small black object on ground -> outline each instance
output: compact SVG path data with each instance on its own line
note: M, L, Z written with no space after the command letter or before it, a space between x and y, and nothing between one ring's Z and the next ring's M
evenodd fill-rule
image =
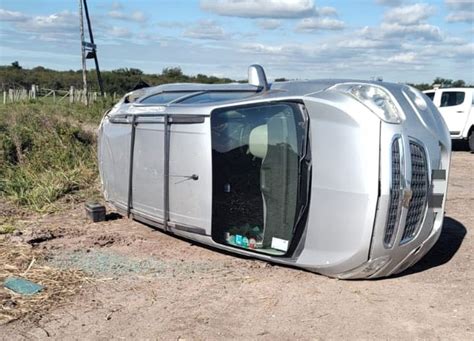
M95 202L89 202L85 204L86 212L86 216L93 222L100 222L105 221L106 217L106 210L105 206Z

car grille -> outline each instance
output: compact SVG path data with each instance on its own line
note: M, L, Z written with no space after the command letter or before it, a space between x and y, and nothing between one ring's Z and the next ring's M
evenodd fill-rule
M392 179L390 195L390 203L384 238L384 243L386 247L391 247L397 222L398 212L400 201L400 154L399 137L393 141L392 146Z
M423 146L411 140L409 144L410 149L411 165L412 163L411 186L412 196L410 200L402 236L400 244L406 243L415 237L422 220L427 202L428 186L429 184L426 155ZM396 232L401 212L401 163L400 138L396 138L392 144L392 175L390 195L390 200L384 238L384 244L387 248L392 247Z
M407 214L405 228L402 236L401 243L409 242L416 234L419 226L422 220L427 201L428 183L428 176L426 155L423 147L415 142L411 141L409 142L412 167L412 172L411 185L412 195Z

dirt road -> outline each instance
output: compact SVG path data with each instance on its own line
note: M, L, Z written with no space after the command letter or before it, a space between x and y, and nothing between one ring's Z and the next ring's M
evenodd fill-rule
M80 268L92 278L69 302L43 313L36 320L24 319L0 326L0 338L9 339L120 339L267 339L452 339L463 340L474 339L474 259L473 255L474 207L474 153L453 152L452 168L444 228L440 240L421 262L398 277L373 281L339 281L296 269L270 265L264 262L239 258L201 247L154 230L142 224L124 219L118 219L99 224L85 222L82 206L70 212L48 216L34 222L42 231L55 231L52 238L39 244L49 256L47 264L60 268Z

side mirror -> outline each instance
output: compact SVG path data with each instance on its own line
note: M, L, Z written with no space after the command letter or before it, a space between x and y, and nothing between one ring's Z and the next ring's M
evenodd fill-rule
M270 88L266 77L265 72L262 66L255 64L250 66L249 65L248 74L248 84L256 86L262 88L262 91L268 91Z

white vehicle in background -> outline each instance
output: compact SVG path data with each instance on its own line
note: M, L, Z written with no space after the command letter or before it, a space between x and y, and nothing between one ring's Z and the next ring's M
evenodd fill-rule
M458 139L467 140L469 144L470 150L474 152L474 88L440 88L426 91L423 92L429 97L438 108L446 123L449 129L450 133L452 139Z

